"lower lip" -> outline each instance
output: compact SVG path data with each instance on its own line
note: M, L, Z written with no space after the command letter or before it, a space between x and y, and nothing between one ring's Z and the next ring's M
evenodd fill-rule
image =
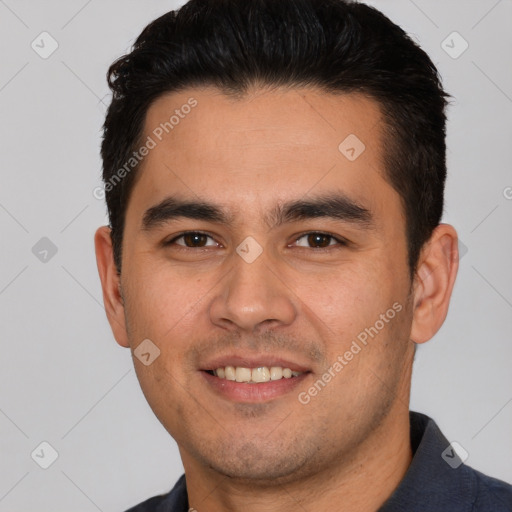
M310 372L307 372L295 377L288 378L260 383L248 383L232 381L226 379L222 379L210 374L205 371L200 371L206 381L213 389L219 395L232 401L253 403L269 401L289 393L295 389L301 384Z

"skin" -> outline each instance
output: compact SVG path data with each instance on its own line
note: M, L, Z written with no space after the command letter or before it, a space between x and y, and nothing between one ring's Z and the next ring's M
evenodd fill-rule
M95 234L96 255L107 316L118 344L133 350L147 337L160 349L160 356L148 367L133 357L139 383L156 416L178 444L186 474L190 506L200 511L230 511L327 510L335 502L338 510L374 511L393 493L411 462L408 409L414 344L428 341L444 322L458 266L457 235L452 225L440 224L424 247L413 283L409 276L404 214L399 196L384 178L382 117L377 102L355 94L334 96L312 89L256 88L236 100L211 87L189 89L159 98L147 112L144 139L192 96L199 104L145 157L127 208L121 276L115 271L109 229L101 226ZM311 371L294 391L261 403L236 403L214 392L199 371L208 358L235 350L250 354L276 354L306 366ZM334 191L341 191L373 212L375 228L369 231L337 219L306 219L271 228L263 220L276 203ZM176 219L148 232L140 229L144 212L172 193L188 199L206 199L224 207L235 219L231 226L199 220ZM346 352L359 333L376 322L396 302L403 308L306 406L298 401L298 393L306 391ZM207 232L206 248L160 245L186 230ZM356 134L367 148L355 161L349 161L337 147L350 134ZM234 250L249 235L264 249L261 255L249 265ZM328 238L322 252L302 234L327 232L351 242L345 247Z

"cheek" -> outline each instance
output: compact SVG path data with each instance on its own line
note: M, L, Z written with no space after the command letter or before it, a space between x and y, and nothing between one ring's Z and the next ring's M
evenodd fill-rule
M329 352L337 354L344 351L359 334L377 324L378 332L388 332L391 315L395 317L393 304L402 301L402 284L399 278L383 265L374 264L366 266L362 265L341 268L323 276L311 276L303 275L296 281L297 285L296 292L297 296L304 305L303 312L312 325L317 325L329 341ZM383 327L380 315L384 315L391 310Z
M149 405L155 414L163 423L166 428L171 428L170 432L174 431L176 427L176 420L180 418L179 411L187 401L190 398L186 392L186 381L183 377L177 370L179 365L177 363L168 369L168 360L164 349L162 353L150 366L145 366L136 362L135 367L138 380L142 391Z
M145 266L141 264L136 266L135 272L126 272L131 278L129 288L129 309L127 313L139 334L161 338L166 338L174 329L182 329L181 325L187 322L188 317L193 316L195 309L201 305L201 299L204 298L209 288L202 278L184 277L177 271L152 265Z

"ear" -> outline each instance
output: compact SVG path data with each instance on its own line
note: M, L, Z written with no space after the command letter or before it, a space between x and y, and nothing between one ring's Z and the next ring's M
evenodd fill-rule
M457 233L451 225L445 224L439 224L434 230L430 239L422 249L414 281L414 303L413 318L410 339L416 343L423 343L431 339L440 328L445 320L448 310L449 303L459 264L458 241Z
M97 265L102 287L104 304L107 317L111 327L114 336L118 344L124 347L129 347L128 338L126 328L124 303L121 292L120 276L117 271L114 261L111 234L111 230L107 226L103 226L97 229L94 239Z

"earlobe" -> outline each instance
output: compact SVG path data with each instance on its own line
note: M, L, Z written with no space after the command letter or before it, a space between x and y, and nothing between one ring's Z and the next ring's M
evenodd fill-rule
M414 289L414 300L413 319L411 331L411 340L417 343L423 343L431 339L440 328L445 320L448 310L449 303L458 268L458 239L456 231L450 224L440 224L435 228L430 239L425 245L421 253L415 278Z
M124 303L121 286L120 277L117 271L114 260L111 236L111 230L107 226L103 226L97 229L94 239L97 265L102 287L103 297L106 314L114 336L118 344L124 347L129 347L128 337L126 330Z

